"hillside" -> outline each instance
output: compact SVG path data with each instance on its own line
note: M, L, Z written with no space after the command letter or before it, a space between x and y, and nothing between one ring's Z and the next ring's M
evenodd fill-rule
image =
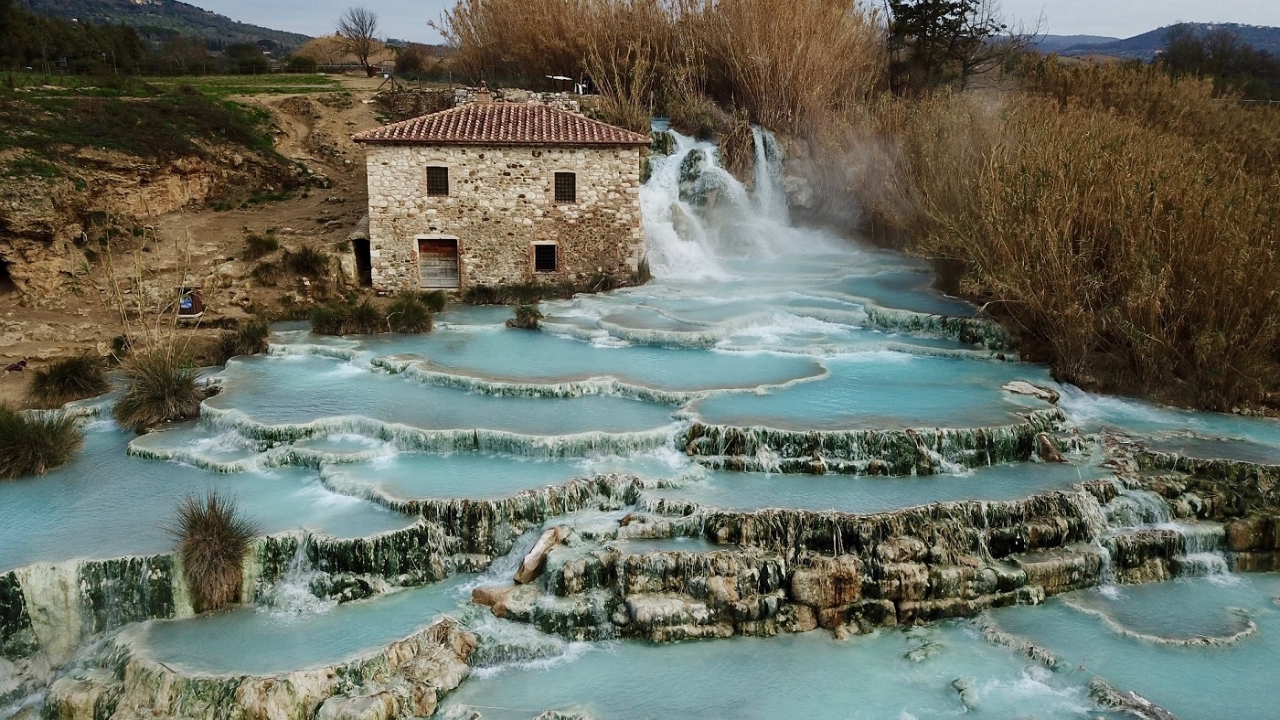
M1059 54L1075 56L1080 55L1108 55L1127 58L1149 60L1164 46L1169 28L1163 27L1130 38L1108 42L1087 41L1056 50ZM1280 54L1280 28L1227 23L1217 24L1193 23L1189 25L1199 33L1218 28L1227 28L1237 35L1242 42L1274 54ZM1041 45L1048 52L1056 52Z
M1121 38L1086 35L1044 35L1038 37L1035 42L1035 48L1044 53L1059 53L1070 48L1118 42Z
M97 23L117 23L136 27L143 34L158 40L177 35L202 38L224 44L272 42L285 52L298 48L311 38L304 35L271 29L235 21L226 17L177 0L26 0L22 3L34 12L66 19L75 19Z

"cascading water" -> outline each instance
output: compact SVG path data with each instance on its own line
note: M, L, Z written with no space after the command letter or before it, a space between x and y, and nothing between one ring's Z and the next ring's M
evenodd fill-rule
M786 253L801 253L838 247L840 243L817 232L792 229L783 179L781 151L774 136L765 129L753 127L754 152L753 193L722 166L719 148L713 144L667 130L673 139L671 155L650 157L651 179L641 187L641 201L651 269L655 276L669 281L725 280L732 276L723 262L728 259L772 258Z
M754 153L754 171L753 175L755 203L760 214L784 225L790 225L790 212L785 190L782 168L782 153L775 136L771 132L757 126L752 126Z
M264 592L258 600L259 609L285 618L326 612L337 604L334 600L318 597L312 588L326 579L324 573L315 568L308 554L310 540L309 536L303 538L298 544L297 550L280 579Z

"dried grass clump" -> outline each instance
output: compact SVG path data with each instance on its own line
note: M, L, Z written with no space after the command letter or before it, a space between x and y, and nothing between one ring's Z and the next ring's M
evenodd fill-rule
M526 283L491 285L471 285L463 294L463 301L468 304L477 305L534 305L546 299L567 299L585 289L570 281L551 283Z
M387 323L391 332L402 333L419 333L430 332L433 328L433 320L435 312L422 295L418 293L402 293L393 300L386 308Z
M252 321L234 330L224 331L219 337L215 353L215 364L225 365L228 360L235 356L265 354L270 346L268 340L270 333L268 325L265 321Z
M531 305L520 305L515 308L513 318L506 321L506 327L513 328L531 330L537 330L540 322L544 316L539 310L536 304Z
M304 246L293 252L287 251L283 254L282 263L285 270L298 275L311 278L317 278L325 276L328 271L330 259L326 253L307 246Z
M331 335L368 334L378 333L384 329L385 314L367 298L358 301L354 299L338 300L313 308L309 315L313 333Z
M383 332L410 333L429 333L433 328L435 314L443 310L449 297L444 291L402 293L384 307L377 304L368 298L360 299L353 297L338 300L313 308L309 315L313 332L320 334L338 335L357 334L373 334Z
M245 240L245 248L242 255L245 260L256 260L274 252L279 249L279 242L273 233L269 233L263 235L253 234L248 235Z
M154 348L134 351L123 364L128 383L127 389L113 409L113 416L121 426L140 433L161 423L185 419L197 416L206 393L198 381L198 371L185 357L170 347L161 346Z
M58 360L45 367L35 369L27 393L29 399L36 404L47 407L56 407L72 401L100 395L110 390L102 359L85 354L81 354Z
M242 579L242 564L252 540L260 531L255 524L241 515L233 499L211 491L203 501L195 496L188 496L178 508L177 517L170 531L178 540L177 550L182 562L184 574L197 612L217 610L235 602L238 598Z
M26 476L42 475L52 469L66 464L82 445L83 439L76 417L60 412L22 412L0 404L0 480L11 480Z

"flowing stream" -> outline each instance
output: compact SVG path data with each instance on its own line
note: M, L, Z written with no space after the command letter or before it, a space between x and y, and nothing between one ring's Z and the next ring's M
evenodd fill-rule
M1073 438L1114 428L1143 438L1156 450L1280 466L1280 422L1175 410L1059 386L1042 366L1017 362L1003 345L1003 334L966 303L935 291L928 266L906 256L791 224L779 144L769 132L754 130L756 162L750 191L723 169L716 146L671 133L671 153L655 156L641 198L654 280L644 286L544 303L542 332L506 329L509 308L450 307L424 336L318 337L295 323L276 326L268 356L233 359L212 378L223 390L206 402L200 419L133 438L107 420L110 397L87 404L86 445L71 464L44 477L0 484L0 574L13 570L26 588L52 586L66 562L165 554L174 543L165 528L180 498L213 490L231 493L264 534L299 539L283 553L279 577L255 585L253 605L195 618L171 609L142 624L121 622L136 651L182 673L263 675L329 666L398 640L445 614L479 635L471 679L442 701L440 717L531 718L551 709L599 718L682 717L930 718L951 716L1073 718L1110 716L1088 690L1094 674L1189 718L1266 717L1280 702L1269 673L1280 657L1276 575L1241 578L1229 572L1221 524L1179 520L1165 498L1144 489L1126 489L1101 507L1090 549L1112 562L1136 533L1171 537L1176 583L1081 590L1032 606L993 611L994 622L1081 667L1079 672L1051 671L1016 651L986 641L971 620L953 620L908 630L882 628L840 642L823 632L658 645L616 640L571 640L498 618L468 602L473 588L507 580L544 526L563 525L624 555L723 549L688 523L661 537L617 529L636 508L784 509L869 515L951 501L1006 502L1067 491L1111 474L1091 442L1066 443L1066 463L1045 463L1030 450L1015 458L940 440L926 450L928 468L896 476L779 473L811 458L733 449L757 438L821 434L845 469L874 470L862 433L933 430L992 437L1056 406L1001 387L1017 380L1055 390ZM371 597L340 603L316 597L317 586L350 581L316 566L318 546L415 527L419 507L462 499L498 501L603 474L636 475L643 489L612 505L538 517L496 548L468 549L474 565L441 582L361 590ZM13 664L0 659L0 719L26 712L40 695ZM705 436L707 451L692 454L694 427L731 428L747 440ZM1233 642L1196 644L1186 639L1231 637Z

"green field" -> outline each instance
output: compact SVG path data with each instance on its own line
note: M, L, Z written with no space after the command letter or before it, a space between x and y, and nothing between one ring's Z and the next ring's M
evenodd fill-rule
M11 72L4 74L4 88L44 96L144 97L171 91L183 86L194 87L206 95L219 99L237 95L318 93L340 90L341 86L336 77L327 75L278 73L258 75L185 75L161 76L48 74L31 72Z
M217 97L257 94L293 94L336 91L342 88L335 77L326 75L273 73L262 75L219 75L152 77L143 78L146 82L163 90L170 90L185 85L193 86L206 94Z

